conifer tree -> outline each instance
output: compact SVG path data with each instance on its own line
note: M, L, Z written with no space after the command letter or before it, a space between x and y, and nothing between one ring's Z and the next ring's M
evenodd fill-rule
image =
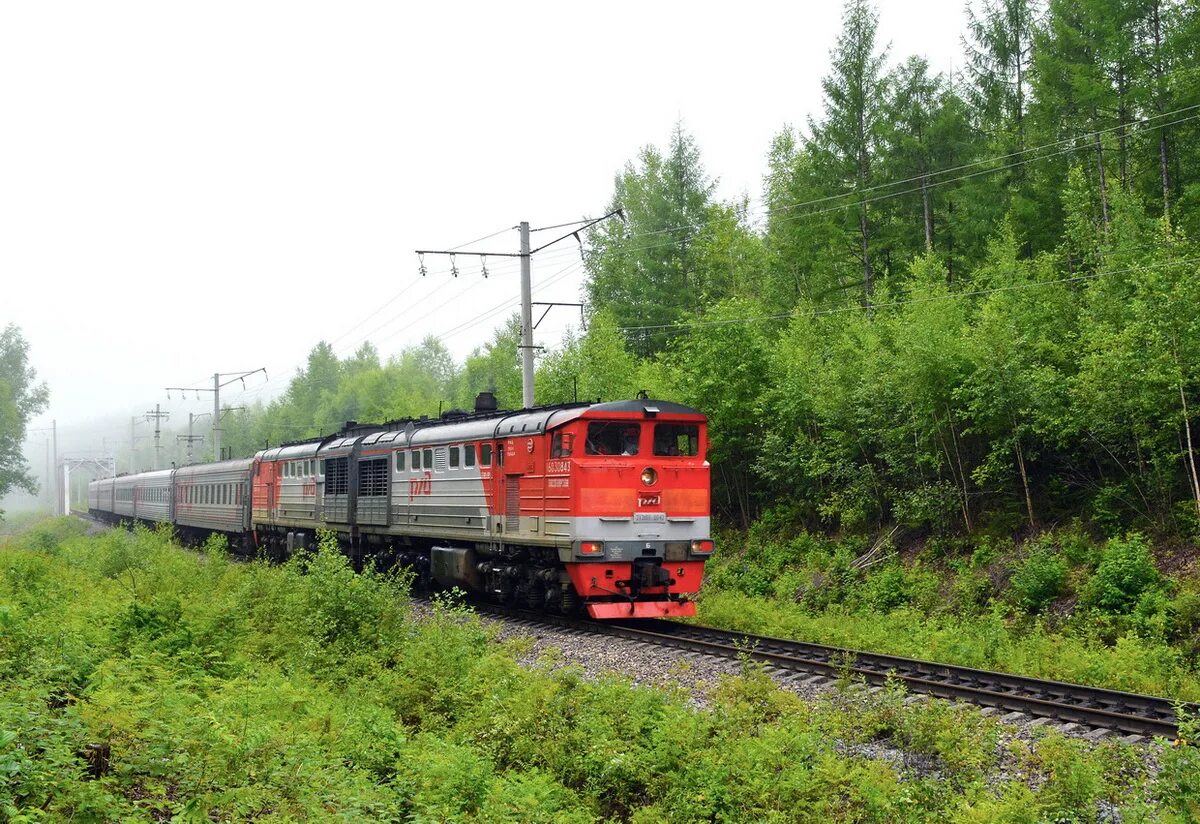
M846 195L847 228L856 237L864 303L870 303L875 286L875 271L872 259L872 219L868 190L874 182L873 168L882 138L885 98L887 79L883 69L886 54L876 49L877 13L865 0L847 0L843 15L843 29L831 53L831 73L821 80L824 93L824 117L819 121L810 119L810 144L818 171L830 194Z

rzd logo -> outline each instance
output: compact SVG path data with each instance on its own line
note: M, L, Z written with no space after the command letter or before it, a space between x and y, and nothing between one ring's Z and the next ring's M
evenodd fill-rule
M410 478L408 482L409 486L409 501L413 500L416 496L432 496L432 491L431 471L426 470L420 478Z

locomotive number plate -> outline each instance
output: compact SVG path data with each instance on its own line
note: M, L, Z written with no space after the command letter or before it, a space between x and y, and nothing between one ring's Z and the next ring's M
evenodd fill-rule
M666 515L662 512L638 512L633 514L633 523L666 523Z

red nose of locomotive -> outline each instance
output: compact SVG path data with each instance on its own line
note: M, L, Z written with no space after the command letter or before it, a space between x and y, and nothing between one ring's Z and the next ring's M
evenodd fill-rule
M596 419L586 418L576 423L584 448L573 462L577 480L572 558L564 559L568 575L592 618L686 616L695 614L694 598L703 580L703 565L712 552L709 504L709 467L705 457L705 423L702 415L682 407L670 414L645 401L641 408L624 413L592 408Z

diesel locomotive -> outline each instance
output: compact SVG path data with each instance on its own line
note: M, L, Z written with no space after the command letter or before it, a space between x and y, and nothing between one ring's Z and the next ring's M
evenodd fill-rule
M674 403L647 399L548 406L499 412L490 393L480 394L474 412L452 411L435 418L367 425L350 422L338 434L261 451L252 458L199 464L90 482L87 503L93 516L115 522L171 523L184 538L197 539L221 532L235 549L279 558L315 546L318 530L331 530L357 565L371 558L378 565L407 564L424 586L455 586L502 602L567 613L583 611L598 619L694 615L705 562L712 552L706 418L700 411Z

